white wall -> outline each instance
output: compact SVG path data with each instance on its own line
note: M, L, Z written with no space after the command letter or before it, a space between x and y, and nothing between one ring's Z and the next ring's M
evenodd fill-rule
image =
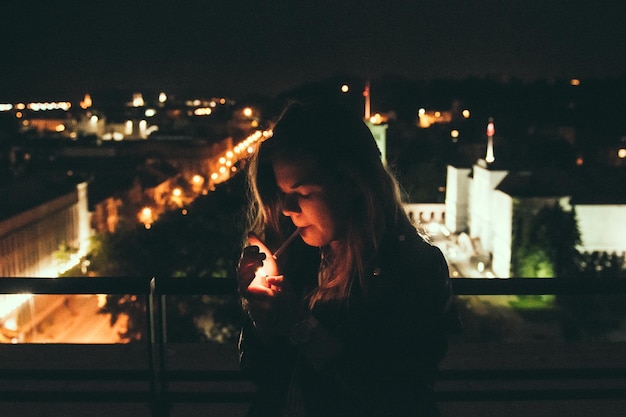
M445 204L445 227L453 233L457 233L465 231L468 226L468 219L470 191L471 178L469 176L471 172L471 168L458 168L449 165L447 168Z
M492 234L492 270L497 277L506 278L510 276L512 229L513 200L509 195L499 191L493 191L492 223L490 227Z
M576 205L575 207L582 244L580 250L587 252L599 251L611 253L615 252L619 254L626 251L626 205Z

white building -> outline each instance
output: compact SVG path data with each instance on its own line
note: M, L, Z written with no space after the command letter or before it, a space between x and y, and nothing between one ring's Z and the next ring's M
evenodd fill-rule
M68 183L58 183L50 179L37 178L30 181L18 182L2 189L4 195L7 199L0 220L0 277L56 277L62 267L56 255L61 245L73 248L79 253L86 250L91 231L87 199L87 183L72 184Z
M626 203L623 191L602 187L597 184L610 184L607 178L584 179L590 181L576 181L562 173L552 171L538 172L513 172L479 160L471 169L449 166L447 171L446 206L445 226L453 233L467 232L480 251L488 252L492 259L492 272L501 279L510 277L511 264L513 216L515 208L535 212L548 205L558 204L566 211L575 208L581 240L579 252L604 252L622 254L626 251Z

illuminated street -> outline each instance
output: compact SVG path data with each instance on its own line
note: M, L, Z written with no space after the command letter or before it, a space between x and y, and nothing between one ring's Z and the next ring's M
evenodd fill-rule
M31 343L77 343L96 344L119 343L120 339L117 333L119 326L111 327L109 321L110 315L98 314L98 299L96 295L73 295L68 297L68 302L59 308L40 324L29 341Z

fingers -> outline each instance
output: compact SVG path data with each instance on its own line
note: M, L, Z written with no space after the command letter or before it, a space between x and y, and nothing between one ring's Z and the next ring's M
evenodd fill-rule
M250 245L255 246L259 248L259 252L265 255L263 265L266 275L274 276L275 275L279 275L278 267L273 257L271 251L259 237L253 232L248 232L248 241Z

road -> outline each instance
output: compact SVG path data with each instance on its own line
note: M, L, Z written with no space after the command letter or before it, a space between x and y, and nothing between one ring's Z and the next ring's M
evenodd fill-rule
M40 324L30 338L29 343L76 343L95 344L120 343L121 341L117 333L118 327L110 327L110 315L98 314L98 300L97 295L68 295L67 302L54 311L45 321Z

